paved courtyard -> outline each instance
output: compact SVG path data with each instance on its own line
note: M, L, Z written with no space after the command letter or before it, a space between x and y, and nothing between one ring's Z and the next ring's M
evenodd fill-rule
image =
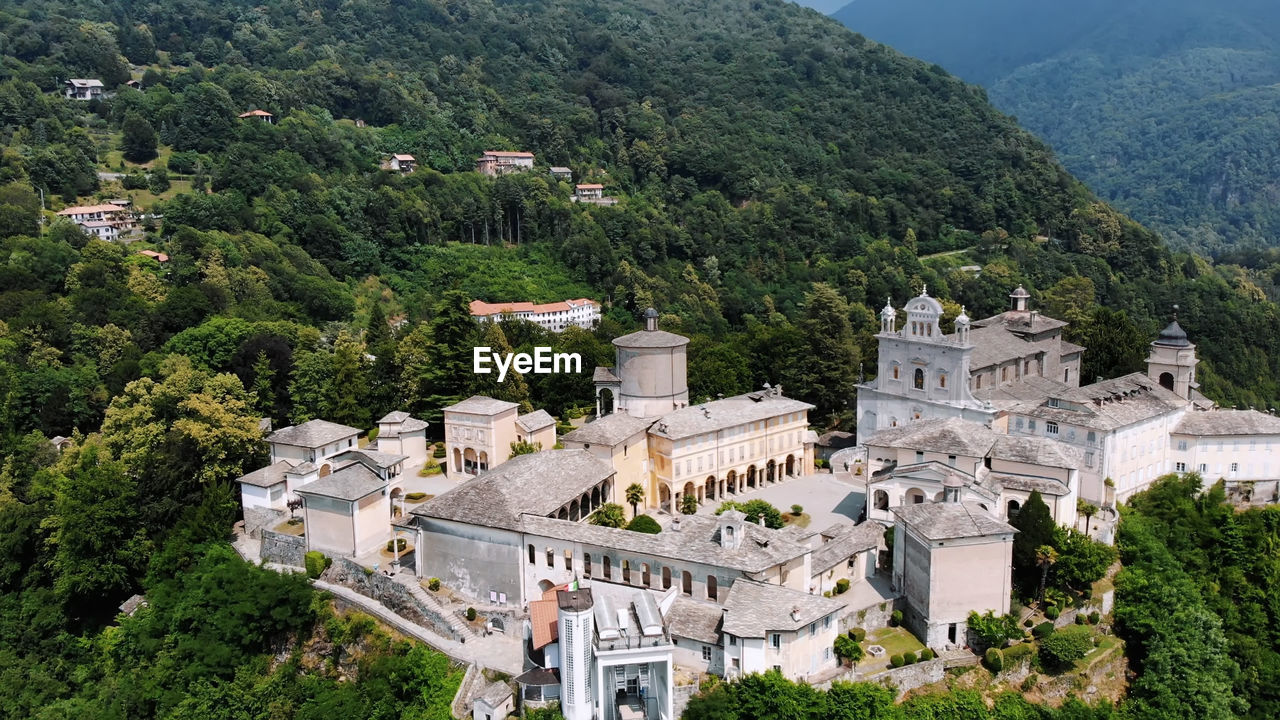
M811 517L809 530L821 530L837 523L856 523L865 505L865 495L863 485L846 482L847 474L816 474L788 480L729 497L735 501L744 502L755 499L764 499L785 513L794 504L800 504ZM713 514L720 504L719 500L705 502L698 511L702 514Z

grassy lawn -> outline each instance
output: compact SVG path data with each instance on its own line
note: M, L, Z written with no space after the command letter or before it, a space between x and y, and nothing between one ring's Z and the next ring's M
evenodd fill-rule
M861 645L864 650L872 645L879 645L885 648L885 654L878 658L873 658L867 653L858 664L858 671L864 673L889 666L890 658L895 655L911 652L917 653L925 647L917 638L904 628L886 627L869 632Z
M812 518L808 513L803 513L798 516L794 515L790 511L782 512L782 517L785 525L794 525L802 528L806 528L810 525Z
M1117 638L1110 636L1103 635L1098 637L1098 645L1092 650L1082 659L1075 664L1074 670L1078 672L1086 671L1095 663L1103 659L1110 654L1110 652L1121 645L1121 641Z
M158 202L170 200L180 193L190 192L192 188L191 180L172 180L170 188L158 196L146 189L138 189L125 191L118 182L103 182L102 191L106 194L115 197L129 197L133 202L135 207L144 210L149 210Z
M283 521L272 530L282 534L297 536L304 535L304 524L299 517L298 522L292 523L288 520Z

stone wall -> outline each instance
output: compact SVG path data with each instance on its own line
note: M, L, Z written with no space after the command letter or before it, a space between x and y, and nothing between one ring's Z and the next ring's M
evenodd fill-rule
M261 533L261 547L260 556L262 560L294 567L304 567L305 538L298 536L288 535L264 529Z
M466 642L445 618L413 596L408 589L391 578L379 572L367 573L365 568L347 558L333 558L332 565L320 576L323 580L349 588L360 594L375 600L393 612L412 622L423 626L444 637L461 642Z
M909 691L944 679L944 661L940 659L935 659L930 661L917 663L888 671L864 679L868 681L877 682L891 687L896 690L899 700Z
M699 687L696 683L687 685L675 685L673 688L673 713L677 719L683 715L690 699L693 695L697 694Z
M261 531L265 528L274 526L285 519L286 512L269 508L253 507L248 507L243 510L245 531L250 537L259 538Z
M839 628L842 633L853 628L861 628L870 631L888 626L892 614L896 606L902 603L901 597L897 600L880 602L864 608L852 608L839 620Z

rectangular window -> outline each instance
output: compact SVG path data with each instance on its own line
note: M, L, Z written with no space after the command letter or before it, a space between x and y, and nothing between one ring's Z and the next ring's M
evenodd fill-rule
M728 637L730 647L731 646L736 646L737 644L737 640L736 636L730 635Z
M1187 451L1188 447L1187 441L1183 440L1178 441L1178 445L1177 449L1180 451Z
M1085 453L1085 458L1086 466L1093 467L1094 463L1094 453L1091 451Z
M1057 435L1059 430L1058 424L1056 422L1048 421L1046 424L1046 433L1052 435Z
M1090 444L1096 444L1096 433L1093 431L1089 431L1087 434L1087 442Z
M828 617L823 618L823 629L826 630L830 629L831 623L831 616L826 616Z
M1239 463L1233 462L1230 465L1230 471L1233 473L1237 472L1239 467Z
M1199 465L1199 472L1202 473L1206 473L1207 471L1207 464L1203 463Z
M546 550L546 564L548 568L554 568L554 550L549 547Z
M703 645L702 650L702 659L707 662L711 662L712 652L711 647Z
M924 452L918 450L915 454L916 458L915 462L920 463L924 462Z
M1182 462L1175 463L1175 471L1181 473L1186 472L1186 463Z
M1028 430L1031 432L1035 432L1037 428L1036 421L1037 420L1031 419L1028 422Z
M566 549L564 552L564 557L565 569L570 572L574 571L573 570L573 557L572 550Z
M1054 398L1050 397L1048 401L1048 406L1052 408L1060 408L1060 401L1058 398Z
M781 635L777 633L773 633L771 636L771 646L776 650L780 649L781 645Z

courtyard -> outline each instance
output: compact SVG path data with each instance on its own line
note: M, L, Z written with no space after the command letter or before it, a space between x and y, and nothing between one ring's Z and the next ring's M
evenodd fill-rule
M739 502L762 499L775 506L785 514L795 504L803 505L804 513L810 516L809 530L821 530L838 523L857 523L865 504L865 490L861 484L854 484L843 479L850 476L824 473L799 477L734 495L727 498ZM711 500L699 507L699 514L714 514L720 505L721 500Z

